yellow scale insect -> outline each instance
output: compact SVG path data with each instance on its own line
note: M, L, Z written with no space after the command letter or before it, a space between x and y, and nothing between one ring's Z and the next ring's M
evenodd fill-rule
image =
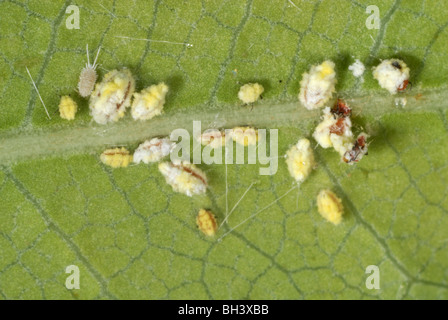
M109 166L113 168L126 167L128 166L131 161L132 163L132 156L126 148L122 147L120 148L116 148L108 149L103 152L100 157L100 159L104 164Z
M332 191L328 190L321 190L317 197L317 202L318 210L322 217L323 217L328 221L334 224L334 225L338 225L342 221L343 209L342 203L341 199L336 196Z
M202 209L201 208L197 215L196 222L198 227L201 232L207 236L211 237L215 235L218 227L217 223L216 218L212 212L208 210Z
M74 120L78 108L76 102L69 96L62 96L59 105L59 109L60 117L63 119L70 120Z
M163 108L165 101L166 94L168 93L168 86L163 82L157 85L153 85L143 90L139 93L134 93L134 100L132 104L131 111L132 116L134 120L148 120L162 113Z

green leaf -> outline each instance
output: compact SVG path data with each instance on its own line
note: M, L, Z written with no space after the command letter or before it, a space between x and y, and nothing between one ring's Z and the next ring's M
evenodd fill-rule
M445 1L376 1L381 17L381 29L366 29L368 1L336 1L200 0L114 1L15 1L0 1L0 200L0 297L4 299L100 299L104 298L195 299L444 299L448 298L448 188L448 125L445 63L448 37ZM282 157L276 175L259 176L259 165L198 165L210 179L207 195L191 198L171 191L155 165L133 165L115 170L100 164L99 154L110 145L125 145L131 150L148 137L168 134L175 128L191 129L193 120L202 120L202 128L246 125L279 130L279 157L301 137L310 137L319 119L319 112L309 112L299 105L297 97L302 73L327 58L335 61L338 75L337 92L353 106L353 123L358 130L364 129L372 136L368 156L355 166L346 166L334 151L315 148L318 167L299 188L295 188ZM117 124L102 126L92 123L87 102L75 93L79 74L86 62L85 43L89 44L91 60L100 45L98 74L101 79L109 69L128 67L135 76L138 90L164 80L170 87L164 115L147 122L133 122L129 114ZM379 87L370 71L381 59L401 57L411 68L412 88L399 96L408 99L406 107L396 106L395 97ZM316 194L325 187L333 190L342 200L346 212L339 227L326 222L316 210ZM196 229L195 218L199 208L210 208L221 222L235 208L215 238L206 238ZM266 87L262 100L251 108L242 106L236 95L241 84L256 81ZM68 122L58 117L59 96L70 93L80 107L75 121ZM66 7L73 4L80 8L80 29L66 29ZM380 269L380 290L366 288L366 267L374 264ZM68 290L65 286L69 264L80 268L80 289ZM347 67L358 58L368 67L362 81L353 77ZM27 66L51 115L49 120L26 72ZM157 40L146 41L119 37Z

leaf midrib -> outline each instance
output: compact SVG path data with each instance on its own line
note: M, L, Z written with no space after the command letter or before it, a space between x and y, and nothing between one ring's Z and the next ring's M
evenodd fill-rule
M171 112L162 116L149 121L137 122L128 118L117 123L102 126L94 123L83 123L76 127L63 128L59 127L23 129L14 129L0 133L0 163L6 165L34 158L66 155L94 151L108 146L133 144L141 142L151 137L169 135L174 129L182 128L192 132L193 121L201 121L203 131L208 128L230 128L235 126L250 125L259 128L276 128L288 126L299 128L304 128L311 122L318 122L320 110L308 111L295 101L271 104L268 100L254 106L228 105L221 105L218 110L207 110L206 106L195 108L189 111ZM379 117L386 114L401 112L419 112L434 111L448 107L448 100L445 87L418 92L413 91L403 95L393 96L381 92L373 94L362 95L354 97L347 93L340 94L352 106L355 117ZM395 100L401 98L407 99L406 107L396 107Z

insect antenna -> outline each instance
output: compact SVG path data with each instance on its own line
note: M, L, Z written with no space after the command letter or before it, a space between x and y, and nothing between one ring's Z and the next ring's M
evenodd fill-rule
M101 45L98 49L97 54L94 61L93 66L92 66L94 70L96 69L97 65L96 63L101 49Z
M90 65L89 54L88 48L88 44L86 44L86 49L87 59L88 63L87 61L87 67L91 66Z

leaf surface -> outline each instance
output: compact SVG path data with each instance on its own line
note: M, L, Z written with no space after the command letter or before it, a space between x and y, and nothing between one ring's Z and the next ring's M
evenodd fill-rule
M448 196L448 125L445 63L447 59L447 4L443 1L376 1L381 17L381 29L366 29L368 1L270 1L266 0L230 1L101 1L0 1L0 200L0 296L4 299L91 299L95 298L204 299L357 299L448 299ZM327 58L335 61L338 75L337 92L353 106L353 122L358 130L365 129L372 137L368 156L355 166L344 165L334 151L315 148L318 167L304 184L296 189L281 156L276 175L259 176L259 165L198 165L209 176L209 190L205 196L191 198L172 192L155 165L111 169L99 163L99 153L109 146L123 144L132 149L148 137L167 134L176 128L191 129L193 120L201 120L203 128L251 124L260 128L279 129L279 157L301 137L310 137L319 119L319 112L309 112L297 103L301 74ZM103 126L92 123L87 102L75 93L79 74L86 62L85 43L89 43L91 61L101 45L98 73L100 78L110 69L128 67L135 76L138 90L164 80L170 87L164 115L147 122L135 123L129 116L115 124ZM371 68L381 60L393 57L404 59L411 69L412 88L401 96L408 100L404 108L372 79ZM335 228L318 214L314 198L322 188L332 189L343 201L345 211L343 223ZM201 207L212 209L220 222L235 208L215 238L207 239L196 230L195 217ZM262 100L252 108L242 106L236 96L241 83L260 82L265 88ZM71 94L80 107L75 121L69 122L59 118L57 106L61 95ZM381 290L367 290L365 269L372 264L380 268ZM67 290L65 268L71 264L80 267L80 290ZM80 8L80 29L66 29L66 7L72 3ZM357 58L367 65L363 81L354 77L347 68ZM24 67L29 69L52 117L49 121Z

